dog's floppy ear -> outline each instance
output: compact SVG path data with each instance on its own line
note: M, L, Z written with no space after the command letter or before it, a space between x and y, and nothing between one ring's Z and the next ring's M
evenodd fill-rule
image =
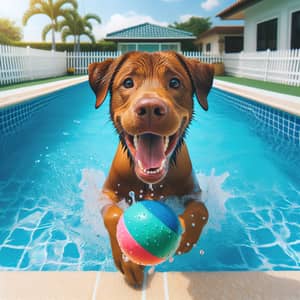
M114 59L108 59L100 63L93 63L88 66L88 70L89 80L90 85L96 95L96 102L95 107L97 108L102 104L105 99L108 92L113 74L113 71L111 67L114 61Z
M201 106L204 110L208 110L207 96L212 86L214 74L214 69L212 65L203 63L195 59L191 59L180 56L180 60L183 62L186 67L188 73L192 82L193 88L196 95L197 99Z

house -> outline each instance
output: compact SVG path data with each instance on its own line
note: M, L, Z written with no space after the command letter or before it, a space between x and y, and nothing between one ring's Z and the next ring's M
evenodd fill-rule
M117 47L119 51L125 52L137 50L142 51L147 51L151 52L156 51L170 50L181 51L181 42L189 40L195 40L196 38L192 33L167 27L165 27L148 23L144 23L138 25L107 34L105 40L109 41L113 41L117 42Z
M284 1L280 0L238 0L217 15L219 17L224 20L244 20L244 51L249 52L255 51L272 50L295 49L300 48L300 0L288 0Z
M197 45L200 52L210 52L216 54L230 53L237 52L241 52L243 49L243 34L244 26L216 26L206 31L199 36L195 43Z

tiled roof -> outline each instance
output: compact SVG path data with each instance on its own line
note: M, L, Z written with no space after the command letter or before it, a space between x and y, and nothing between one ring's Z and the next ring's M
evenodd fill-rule
M138 25L121 30L106 34L106 40L115 40L128 39L141 40L170 39L194 39L196 38L192 33L185 31L167 27L165 27L148 23L144 23Z
M216 26L204 32L200 35L198 39L199 39L215 34L243 34L244 28L244 26Z
M217 17L219 17L222 19L239 19L243 18L243 14L241 14L245 9L257 3L263 1L261 0L237 0L237 1L233 3L233 4L226 8L218 14L217 13ZM233 16L236 15L236 17Z

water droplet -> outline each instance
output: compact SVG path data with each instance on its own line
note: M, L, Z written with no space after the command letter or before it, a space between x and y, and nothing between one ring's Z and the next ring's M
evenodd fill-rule
M174 261L174 257L170 257L169 260L170 263L173 263Z
M154 194L152 193L149 195L152 197L154 197Z
M190 245L189 241L188 243L187 241L186 246L189 247Z
M115 194L118 194L118 191L115 191Z
M151 275L155 272L155 267L153 266L148 270L148 274Z
M191 226L194 227L195 227L195 223L191 223Z
M199 253L200 253L201 257L202 256L206 253L205 252L202 248Z
M36 165L38 163L40 163L40 160L35 160Z
M128 262L129 260L129 259L123 252L122 257L122 258L124 262Z
M165 197L162 195L161 194L160 199L163 199Z
M133 203L137 202L136 201L135 199L135 195L134 191L130 191L128 194L131 198Z
M150 184L148 185L150 190L153 191L153 184Z
M144 196L140 194L139 197L140 199Z
M204 216L203 215L202 220L206 220L206 217Z
M143 190L141 188L140 193L143 193Z
M197 246L196 242L194 245L193 243L193 247L196 247Z
M182 254L181 251L178 251L177 254L180 255Z
M118 183L117 186L120 187L120 183Z
M192 217L190 218L194 218L194 214L189 215Z
M163 188L163 185L161 183L160 188Z

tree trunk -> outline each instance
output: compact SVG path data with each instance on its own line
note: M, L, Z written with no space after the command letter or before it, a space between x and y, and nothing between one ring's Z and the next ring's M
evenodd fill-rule
M73 51L76 52L76 47L77 49L76 43L77 43L76 39L76 35L74 35L74 42Z
M78 35L78 49L77 49L79 53L80 51L80 35Z
M54 21L52 21L52 50L55 51L56 50L55 39L55 30Z

